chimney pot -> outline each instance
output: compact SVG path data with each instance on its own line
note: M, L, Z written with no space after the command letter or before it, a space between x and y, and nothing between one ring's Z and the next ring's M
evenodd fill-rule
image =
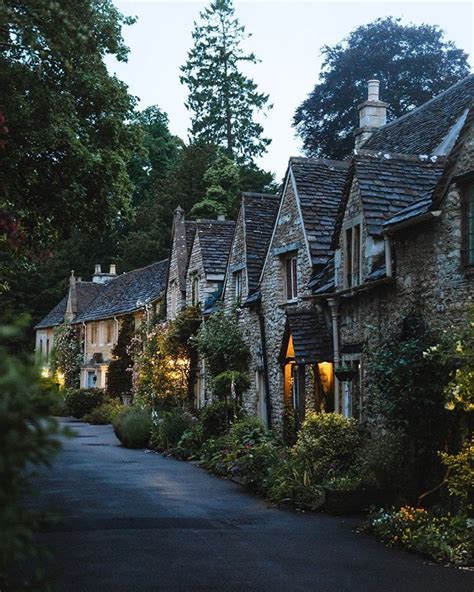
M110 264L110 268L109 273L111 275L116 275L116 264Z
M375 79L368 81L368 100L371 101L379 101L379 93L380 81L379 81Z
M226 219L225 215L224 214L220 214L217 216L217 220L220 221L225 221Z
M95 270L94 274L100 274L101 272L101 264L96 264L95 266Z

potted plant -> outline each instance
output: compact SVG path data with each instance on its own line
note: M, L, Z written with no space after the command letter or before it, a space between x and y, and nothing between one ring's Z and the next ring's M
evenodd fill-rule
M357 376L358 370L348 365L339 365L335 370L335 374L339 381L345 382L353 380Z

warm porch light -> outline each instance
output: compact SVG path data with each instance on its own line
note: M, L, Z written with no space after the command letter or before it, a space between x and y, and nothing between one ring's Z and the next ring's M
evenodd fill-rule
M50 371L48 367L43 367L41 371L41 377L44 378L48 378L50 375Z
M318 364L318 369L321 382L324 392L327 396L332 390L334 381L334 370L332 362L322 362Z

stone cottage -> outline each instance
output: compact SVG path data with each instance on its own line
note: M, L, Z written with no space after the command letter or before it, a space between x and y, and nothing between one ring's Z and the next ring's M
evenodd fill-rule
M43 335L54 334L54 328L65 321L79 326L83 353L83 362L80 372L80 388L105 388L107 371L112 355L112 351L117 341L120 325L125 316L133 315L137 325L144 316L150 318L160 310L164 296L168 259L118 276L114 264L108 273L102 273L100 265L96 265L95 272L90 282L85 282L71 275L68 295L36 326L37 353L41 356ZM48 347L51 352L52 341Z
M372 81L368 101L360 106L361 122L357 135L364 134L352 158L337 218L333 242L334 258L310 283L314 302L324 304L332 319L335 364L344 366L349 371L344 381L336 382L335 409L347 415L364 416L364 389L370 377L365 366L370 355L389 334L393 326L400 326L403 320L414 316L436 328L447 322L460 324L466 321L468 309L472 304L474 257L474 153L473 120L474 76L470 76L407 115L379 128L363 125L366 108L379 112L371 124L383 123L387 105L378 99L378 84Z
M230 251L222 298L225 314L237 314L244 339L250 350L250 388L244 395L244 405L249 412L258 415L267 425L271 420L270 409L267 398L265 340L263 317L260 306L259 278L273 229L279 203L278 195L254 193L243 193Z
M330 323L318 307L304 300L310 278L325 267L332 253L331 243L336 215L340 202L348 166L345 162L304 158L290 158L278 211L260 277L261 310L264 317L265 346L268 371L268 399L273 424L281 424L285 408L295 410L300 420L304 417L305 408L332 408L333 377Z

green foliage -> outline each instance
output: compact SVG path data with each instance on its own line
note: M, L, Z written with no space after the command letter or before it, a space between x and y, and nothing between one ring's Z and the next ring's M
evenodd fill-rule
M321 50L323 57L323 63L318 83L298 108L294 117L294 125L303 142L305 153L309 156L325 157L339 159L346 157L353 148L353 132L357 124L357 107L367 96L367 81L374 78L381 81L381 99L389 104L389 118L394 119L424 103L470 73L466 52L455 47L454 43L445 40L442 28L429 25L403 25L399 19L386 17L354 29L345 40L333 46L324 46Z
M113 426L115 434L122 444L128 448L144 448L148 446L152 424L151 414L149 410L136 407L130 407L125 409L116 416L113 421Z
M76 418L80 419L97 407L98 407L104 402L104 393L99 389L71 389L67 391L65 398L65 404L69 414Z
M206 192L205 199L196 203L191 210L190 216L196 218L215 218L220 214L224 214L232 218L237 214L240 200L240 176L238 166L227 156L223 152L219 151L216 158L207 170L205 174L204 179L208 187Z
M472 515L474 511L474 436L467 440L459 453L453 454L441 453L441 458L443 463L449 470L447 484L450 495L459 499L464 510L468 513Z
M127 172L127 163L137 144L136 130L126 122L131 116L134 99L128 94L126 85L108 73L104 59L108 54L124 62L128 53L121 35L122 24L132 24L133 19L123 17L110 0L85 0L78 11L75 2L26 1L6 0L0 5L0 19L2 34L2 53L0 57L0 78L2 82L2 108L10 132L2 160L0 181L5 199L0 204L0 208L11 213L24 231L23 247L41 250L53 238L70 235L72 229L79 227L99 229L103 232L128 212L132 187Z
M398 546L416 551L429 556L441 563L453 563L457 565L470 565L473 559L474 547L471 530L466 516L437 515L429 513L425 509L406 506L396 511L388 511L382 510L373 515L371 519L371 527L374 533L388 546Z
M123 395L127 395L131 393L132 389L132 372L133 360L129 351L129 347L135 330L135 324L132 316L127 316L123 321L120 327L117 342L112 351L112 361L110 362L107 374L107 380L106 391L109 396L119 398Z
M78 326L72 325L68 322L64 322L55 329L54 336L54 345L51 354L51 368L54 373L61 373L64 377L64 384L65 388L72 389L79 387L80 375L80 368L82 361L82 352L80 335Z
M41 552L34 534L43 517L25 506L25 496L31 494L32 487L31 476L35 468L42 465L49 466L53 456L60 448L59 435L66 433L60 429L56 421L48 415L51 402L50 393L50 386L40 379L31 361L10 354L3 344L5 340L19 338L19 332L13 328L1 327L0 332L0 445L1 454L0 473L0 589L20 589L19 583L13 580L12 569L17 560L37 557Z
M116 400L106 400L99 405L83 416L83 421L93 425L105 425L113 423L115 418L125 407Z
M177 407L167 412L163 412L151 428L151 448L158 450L166 450L176 447L180 441L183 435L187 430L191 430L193 419L192 415L179 407Z
M250 384L248 373L234 370L229 370L220 373L211 380L211 387L213 394L222 400L228 398L235 399L242 406L242 401L243 393L249 388Z
M65 417L69 415L69 411L66 405L65 398L65 393L64 389L55 388L51 391L50 398L50 403L48 409L48 413L53 416L60 417Z
M221 310L219 310L203 323L195 339L199 353L205 360L211 376L214 377L228 370L246 372L249 355L249 349L243 339L236 315L227 315Z
M178 458L187 459L191 460L197 458L199 455L204 441L204 437L202 425L199 421L193 423L193 425L183 433L174 452Z
M252 79L244 75L240 69L240 64L256 64L257 60L253 53L247 54L243 51L241 46L248 36L235 16L232 0L213 0L210 4L200 15L202 23L196 25L193 34L194 47L188 52L187 62L182 68L181 82L189 88L187 107L191 112L192 125L190 130L193 138L225 148L229 156L243 162L250 162L265 152L269 140L262 137L263 127L254 120L254 113L263 110L267 105L269 96L257 91L257 86Z
M289 450L287 459L280 466L270 491L270 497L275 501L291 501L297 505L306 507L317 508L324 502L324 498L322 486L334 478L345 474L351 469L356 457L356 452L360 442L360 437L355 419L346 418L338 414L321 412L308 414L299 432L296 444Z
M296 443L298 427L298 414L297 410L295 410L291 401L285 401L283 412L283 440L287 446L292 446Z
M203 436L205 440L218 436L220 436L228 432L231 424L237 419L242 417L242 412L233 401L222 401L216 400L206 406L201 412L201 420L203 431Z

